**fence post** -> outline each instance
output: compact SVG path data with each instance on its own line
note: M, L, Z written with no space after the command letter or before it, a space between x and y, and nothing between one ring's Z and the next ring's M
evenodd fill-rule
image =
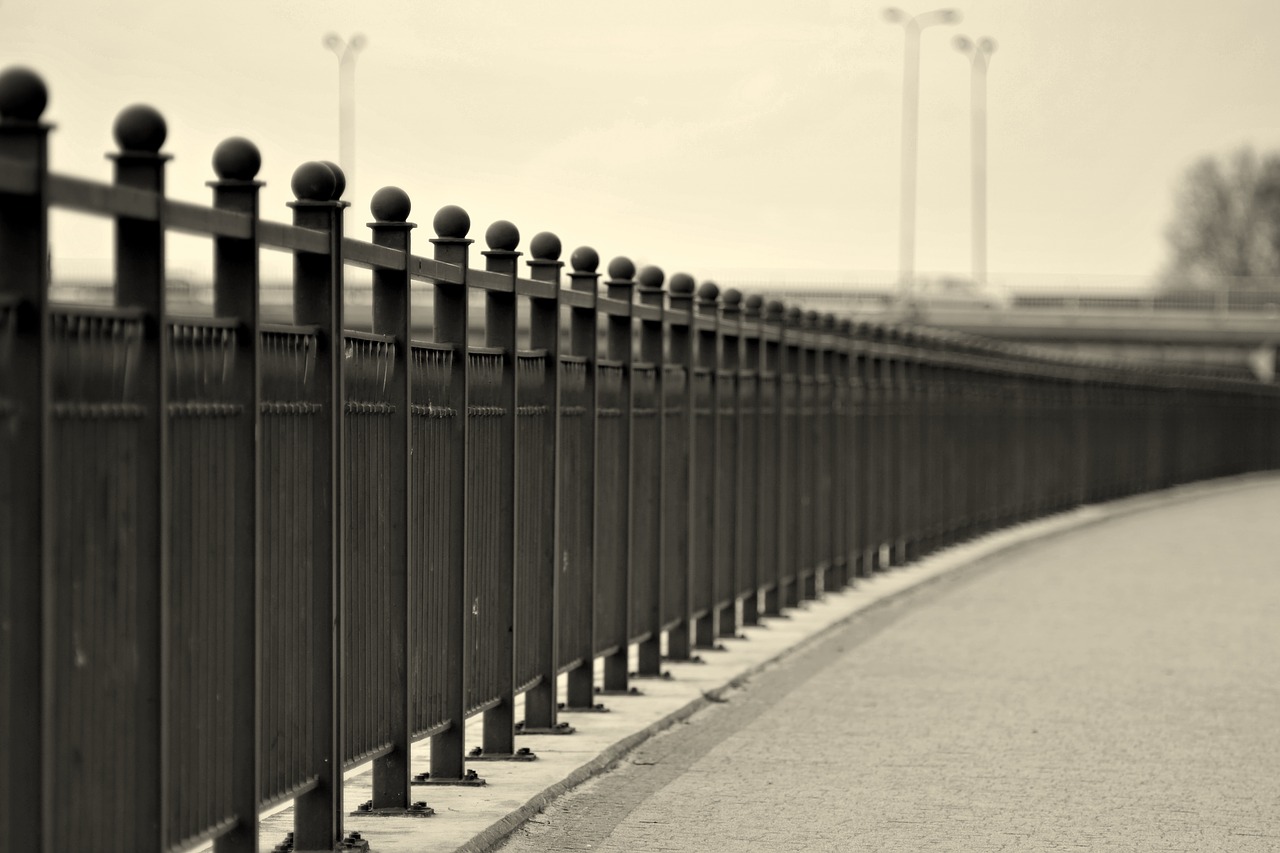
M296 168L292 178L294 225L325 232L329 239L328 253L297 252L294 267L294 319L298 325L317 327L316 377L317 399L323 414L312 461L314 481L319 485L314 501L312 601L303 603L311 615L312 695L313 729L316 738L313 769L319 784L295 801L295 850L331 850L342 838L344 741L342 721L340 625L343 601L341 556L344 542L342 503L346 485L342 465L345 436L344 330L342 241L343 237L343 212L349 203L340 200L346 182L339 168L314 160Z
M783 530L785 526L783 503L785 497L783 459L783 353L785 345L785 306L781 301L774 300L767 302L761 331L763 339L761 386L761 426L760 457L762 477L760 562L768 565L768 571L761 573L761 580L767 580L763 615L776 618L783 616L784 603L782 585L784 574ZM765 401L770 403L771 410L765 410Z
M683 384L677 388L664 379L663 474L663 549L664 595L668 598L664 611L664 622L667 628L668 658L674 662L701 660L692 655L691 595L693 578L690 519L693 480L692 474L693 377L694 351L692 340L694 279L685 273L675 273L669 281L669 349L664 364L680 370Z
M411 232L417 225L407 221L411 211L411 198L398 187L386 186L374 193L369 204L374 221L369 224L372 244L403 252L406 262L404 270L374 269L372 277L372 332L394 338L385 401L391 408L387 440L391 450L388 476L387 563L390 588L384 617L391 628L391 660L369 664L385 666L390 674L386 687L392 751L374 761L373 809L407 809L411 802L411 668L409 664L413 642L409 603L416 592L410 580L412 507L410 482L412 446L412 352L410 274Z
M137 807L134 850L159 849L167 837L164 803L171 782L168 755L168 699L166 692L167 651L162 638L169 634L169 561L168 332L165 294L164 215L161 207L155 220L117 217L115 247L115 299L117 307L141 309L145 317L136 379L142 413L139 425L138 493L136 526L138 553L136 649L138 654L138 717L132 722L138 734L135 756L118 758L132 766ZM163 117L151 107L135 105L120 112L113 131L121 150L115 155L115 185L165 195L164 168L169 156L158 153L168 133Z
M635 490L632 496L633 524L633 578L646 585L646 597L651 605L639 616L643 623L636 626L638 636L646 637L639 644L637 677L647 678L662 677L661 650L663 586L662 558L663 552L663 467L661 463L665 417L663 384L664 348L664 325L662 320L664 272L657 266L646 266L638 274L637 298L640 305L658 308L659 319L641 319L639 342L639 360L652 374L651 411L648 415L651 427L647 434L637 428L633 439L633 489L637 489L638 477L648 478L648 487L642 499ZM645 536L648 540L644 551L650 558L642 568L634 562L639 543ZM651 465L637 466L634 460L640 443L646 447ZM643 518L647 524L635 523L634 518ZM633 419L639 416L638 409L633 409Z
M718 590L717 636L724 638L737 638L737 611L739 599L746 596L747 582L755 573L745 571L739 533L739 508L743 474L740 356L742 323L741 311L742 293L732 288L724 291L721 297L721 314L718 325L721 352L716 387L715 421L716 425L716 511L715 516L716 564L724 582Z
M622 630L614 639L621 641L603 659L603 695L628 694L628 647L632 634L630 597L633 572L631 531L633 479L632 458L633 375L634 359L633 326L630 310L634 285L635 266L627 257L616 257L609 263L605 294L609 299L624 302L629 306L626 316L609 313L606 323L606 358L620 366L620 387L617 392L617 413L610 416L618 419L617 446L611 448L620 469L617 483L597 482L597 574L607 571L612 574L612 583L602 584L605 595L612 598L610 610L621 616ZM613 491L606 500L621 503L614 506L613 519L605 521L612 529L607 531L600 529L601 508L606 502L600 498L603 488ZM600 559L601 545L606 542L617 544L607 561ZM622 566L610 565L621 551ZM597 586L597 598L599 602L601 589Z
M848 567L846 561L848 530L843 523L847 513L847 483L844 473L847 467L848 446L845 419L847 395L845 342L834 314L828 313L823 316L825 339L823 358L827 389L827 409L824 413L827 432L826 447L830 455L822 471L826 485L827 505L823 509L827 531L825 544L828 557L828 566L824 581L824 591L840 591L848 584Z
M719 399L717 376L719 335L717 309L719 287L708 280L697 289L694 302L694 314L691 320L694 351L690 395L693 426L690 460L692 487L689 516L690 541L691 608L694 619L695 648L702 650L717 650L715 622L717 600L722 591L718 585L717 546L715 524L717 499L715 487L718 441L716 417Z
M543 511L533 517L532 524L550 525L551 549L540 557L534 582L542 586L538 594L523 597L524 602L536 602L541 611L535 617L542 626L535 655L538 682L525 692L525 721L518 731L525 734L571 733L573 728L557 722L557 689L559 576L559 438L560 410L559 382L561 342L560 329L560 277L564 263L559 260L562 248L559 238L550 232L539 232L530 243L531 259L527 262L532 280L553 284L553 296L530 299L530 347L545 352L543 359L542 394L537 403L547 407L552 428L552 441L545 451L550 457L550 493L540 496ZM535 507L524 507L525 511L534 512Z
M581 621L572 633L578 643L562 651L562 659L579 663L569 671L565 710L594 710L594 676L596 544L594 534L598 407L596 373L599 346L597 300L599 255L590 247L579 247L571 256L571 290L590 296L586 305L578 304L570 309L570 354L583 361L584 379L581 402L580 458L574 463L581 466L581 482L572 484L561 483L561 523L572 523L578 542L561 541L563 567L578 586L573 592L579 611L571 617L562 608L560 619L575 617ZM572 488L573 509L566 513L563 508ZM562 459L578 454L565 453L562 447Z
M761 318L764 301L760 295L754 294L744 300L740 336L742 343L740 375L743 387L740 399L740 431L741 441L738 452L738 466L750 479L750 483L742 487L738 496L737 535L740 575L743 579L742 626L759 626L760 612L761 563L760 504L764 483L761 476L760 452L761 440L761 416L760 409L762 374Z
M258 615L262 533L259 520L261 399L258 219L261 181L255 180L262 160L257 147L244 138L232 137L219 144L213 155L213 167L218 179L211 182L214 208L246 215L251 219L251 234L247 239L220 237L214 239L214 316L237 319L231 375L230 399L241 408L235 426L234 545L232 568L232 716L231 769L232 807L237 823L215 842L218 853L255 853L258 849L258 813L261 797L259 758L261 715Z
M39 121L48 99L45 85L37 75L23 68L9 68L0 75L0 158L21 170L24 187L9 186L0 175L0 287L0 459L0 502L6 510L0 517L0 656L0 739L7 745L0 760L0 838L21 839L32 850L48 850L60 812L53 805L60 801L50 766L55 749L52 698L57 676L51 594L54 581L51 472L49 462L52 444L47 173L48 136L51 126Z
M518 393L516 380L517 304L516 287L519 235L516 225L499 219L490 225L484 236L489 249L484 252L486 271L509 276L512 288L510 292L487 291L485 295L485 347L501 349L501 400L507 414L500 419L497 466L500 479L490 522L499 533L496 549L499 589L495 596L502 608L496 626L499 636L483 638L481 644L496 642L496 661L501 677L501 693L498 704L484 712L482 753L489 757L514 755L514 674L516 522Z
M448 395L455 411L450 419L449 454L451 460L449 481L441 486L449 492L450 519L448 571L444 660L450 661L443 705L449 728L432 736L430 751L430 779L437 782L462 780L465 772L466 675L464 662L467 655L464 640L466 614L465 587L466 544L468 523L467 464L469 459L468 302L467 276L469 247L473 241L467 238L471 223L466 211L456 205L447 205L437 211L433 219L434 259L457 267L461 271L462 283L436 282L434 286L434 319L436 343L452 346L452 359Z

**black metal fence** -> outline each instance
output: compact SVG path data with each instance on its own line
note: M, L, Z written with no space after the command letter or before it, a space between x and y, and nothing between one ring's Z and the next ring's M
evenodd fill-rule
M568 708L591 708L597 657L609 694L660 672L663 649L673 661L782 609L987 530L1091 501L1280 464L1280 400L1274 388L1040 357L1026 350L922 330L856 325L674 276L615 257L600 293L597 253L578 248L563 289L560 240L545 232L533 238L527 274L520 274L517 228L501 221L487 229L483 269L470 267L469 217L457 206L436 213L430 258L412 252L409 198L394 187L376 193L369 241L344 236L341 171L314 161L293 173L292 225L259 217L258 151L242 138L218 146L210 208L165 199L162 117L145 107L120 114L114 184L49 174L43 84L27 71L0 74L0 839L30 850L179 850L215 838L218 850L257 850L259 809L293 800L296 850L331 850L343 837L342 769L374 761L374 809L411 810L410 748L429 737L432 783L468 782L463 724L482 713L485 756L513 755L517 732L566 731L558 717L556 677L567 672ZM111 218L117 227L114 305L97 308L49 303L48 210L55 207ZM164 237L174 231L208 236L215 263L214 304L210 316L176 317L165 307ZM293 323L260 322L258 258L264 248L294 255ZM373 332L355 332L343 320L344 269L373 270ZM433 291L433 341L415 340L409 314L412 282ZM484 342L469 341L469 292L484 293Z

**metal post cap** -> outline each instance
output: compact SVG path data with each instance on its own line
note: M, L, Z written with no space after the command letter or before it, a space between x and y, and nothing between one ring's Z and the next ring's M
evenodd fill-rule
M261 167L261 153L254 143L244 137L229 137L218 144L212 156L212 164L215 174L222 180L250 181L255 179Z
M562 252L562 245L558 236L551 232L544 231L537 234L532 238L530 245L530 251L534 259L549 261L558 261Z
M461 239L466 237L469 231L471 222L468 214L462 207L455 205L446 205L438 210L433 219L433 229L439 238Z
M508 220L497 220L486 229L485 236L486 243L491 251L514 251L519 244L520 235L517 227Z
M628 258L624 256L618 256L611 260L608 266L608 274L610 279L616 281L629 281L634 278L636 271L634 263Z
M599 255L593 248L586 246L575 249L571 256L570 261L573 271L580 273L595 273L599 264Z
M657 289L661 288L665 280L665 273L660 267L653 265L647 265L640 270L637 276L637 280L642 287L653 289Z
M295 198L301 201L321 202L334 200L337 196L337 178L328 164L322 161L308 161L297 167L292 176L290 185Z
M370 210L375 220L381 222L394 222L401 223L406 222L411 212L411 201L409 195L401 188L394 186L386 186L375 192L370 201Z
M37 121L41 116L48 103L48 91L43 79L31 69L19 66L6 68L0 75L0 119L8 119L24 121Z
M153 107L143 104L136 104L125 108L118 114L113 127L113 135L121 151L155 154L160 150L167 137L167 125L162 115Z
M714 302L719 298L720 292L719 286L714 281L706 281L698 288L697 297L700 301L707 302Z
M339 165L331 161L326 160L320 161L330 168L335 177L336 185L332 200L340 200L346 188L346 181L345 174Z
M692 276L684 273L677 273L671 276L669 283L669 292L674 295L688 296L693 293L695 286L695 282Z

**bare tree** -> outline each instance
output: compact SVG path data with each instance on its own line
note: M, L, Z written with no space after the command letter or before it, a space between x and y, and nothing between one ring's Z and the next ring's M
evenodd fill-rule
M1170 246L1170 259L1164 274L1164 284L1171 289L1190 289L1275 287L1280 281L1280 152L1260 158L1252 148L1242 147L1226 158L1204 157L1189 168L1178 187L1173 218L1165 233Z

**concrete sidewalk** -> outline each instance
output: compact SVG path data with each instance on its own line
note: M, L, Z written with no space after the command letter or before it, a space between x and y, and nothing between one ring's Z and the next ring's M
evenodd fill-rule
M346 822L378 851L487 850L558 797L611 767L653 736L678 724L726 714L775 672L795 681L823 669L822 691L796 691L796 705L779 702L740 724L697 764L637 800L626 794L615 834L599 834L592 849L977 849L1002 849L977 838L999 837L1011 849L1047 849L1079 813L1098 816L1100 834L1061 845L1114 849L1167 849L1124 840L1127 826L1148 842L1161 836L1131 811L1132 771L1157 788L1173 761L1184 796L1205 768L1278 757L1277 727L1261 725L1261 716L1275 717L1280 672L1274 662L1252 660L1263 637L1280 649L1280 629L1262 627L1254 611L1269 608L1273 622L1280 623L1280 580L1259 581L1258 561L1280 564L1280 532L1241 546L1240 531L1280 505L1280 478L1250 476L1075 510L1006 530L874 578L758 628L701 663L672 665L673 681L637 681L644 696L609 698L610 713L565 715L578 730L573 736L521 738L540 758L530 763L476 763L486 787L423 789L437 815L425 819L352 816ZM841 656L859 616L940 578L965 576L1001 553L999 571L981 572L938 605L908 609L900 627ZM1228 822L1244 833L1221 849L1275 849L1277 828L1251 805L1261 802L1280 815L1280 764L1271 764L1270 779L1256 778L1217 805L1238 810ZM1210 716L1173 686L1217 672L1223 652L1260 676L1254 692L1228 697L1242 719ZM1247 733L1244 753L1224 755L1218 741L1151 740L1169 719L1210 731L1227 722ZM558 841L538 835L576 793L520 832L511 849L587 849L563 834ZM1161 810L1161 821L1200 823L1202 811L1194 797ZM346 798L351 807L369 797L370 772L359 767L348 775ZM1167 646L1195 623L1193 655L1170 668ZM292 826L288 808L263 821L264 851ZM1039 699L1034 708L1021 705L1006 691L1011 679ZM1087 534L1049 537L1120 516L1130 517ZM779 814L780 803L811 804L818 813ZM1242 600L1250 606L1230 617L1222 606ZM1178 834L1182 849L1212 849ZM1160 565L1136 578L1124 566ZM588 787L595 788L637 766L623 761L624 770ZM423 748L414 763L426 770L428 753ZM1021 799L1021 793L1044 788L1038 799ZM568 809L590 822L591 809ZM1217 785L1199 791L1226 798ZM1038 565L1015 571L1028 558ZM1180 753L1162 755L1173 742ZM1133 514L1157 506L1162 513Z

